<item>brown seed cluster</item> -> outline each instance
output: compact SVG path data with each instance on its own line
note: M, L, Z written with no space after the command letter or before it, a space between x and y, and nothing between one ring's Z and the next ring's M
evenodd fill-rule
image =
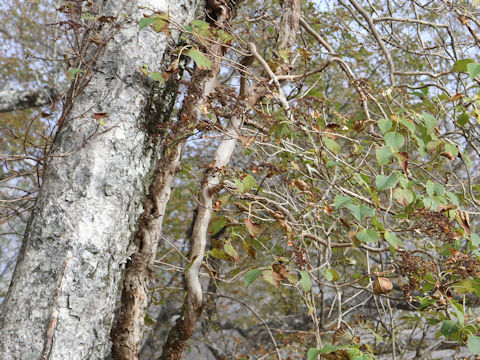
M415 211L411 216L415 222L413 229L422 233L430 237L437 237L440 241L445 242L452 243L455 239L455 233L451 230L452 224L448 217L442 212L436 212L425 209L421 209L423 210Z
M410 282L402 287L405 297L409 297L413 291L419 287L420 283L419 279L423 278L427 272L432 271L435 267L435 263L432 261L427 262L423 257L415 255L408 251L399 251L398 254L399 258L395 259L395 265L397 273L401 276L406 276Z
M473 257L464 253L460 251L453 251L453 255L448 259L446 263L448 268L458 275L463 278L475 278L480 276L480 262Z

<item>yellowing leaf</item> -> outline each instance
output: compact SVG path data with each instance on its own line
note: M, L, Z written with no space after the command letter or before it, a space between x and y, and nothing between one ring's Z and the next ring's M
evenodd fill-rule
M282 278L283 277L279 274L271 270L267 270L263 271L263 276L264 280L268 282L274 286L277 287L281 284Z
M226 254L227 254L232 258L233 258L235 262L237 262L239 257L238 258L238 254L234 247L230 244L232 243L225 243L223 247Z

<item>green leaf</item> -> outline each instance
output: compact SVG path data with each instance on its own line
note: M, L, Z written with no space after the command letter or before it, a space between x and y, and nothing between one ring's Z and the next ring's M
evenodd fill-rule
M451 70L453 72L467 72L467 65L470 63L475 62L471 59L462 59L455 62Z
M435 183L434 185L434 189L435 193L439 196L444 196L445 192L445 188L443 187L444 186L438 183Z
M448 143L449 144L446 144L444 148L445 152L447 152L453 155L453 156L457 156L458 154L458 149L456 145Z
M471 79L474 80L480 73L480 64L471 62L473 63L471 63L467 64L467 70L469 74Z
M297 274L293 273L289 273L285 275L286 278L290 283L295 284L298 282L298 278Z
M139 20L139 30L141 30L154 23L155 22L155 18L153 17L149 17L147 18L145 17Z
M340 278L338 272L334 269L324 269L324 276L328 281L332 281L334 282L339 280Z
M448 338L457 333L459 329L456 323L452 320L446 320L442 325L441 330L440 328L440 333Z
M232 243L225 243L223 247L223 248L226 254L233 258L236 263L239 259L237 251L235 249L231 244Z
M391 129L392 125L392 121L389 119L380 119L378 122L378 126L379 128L382 132L384 134L389 130Z
M256 180L252 175L248 174L245 178L243 178L241 189L240 189L242 193L246 193L247 192L256 184Z
M215 235L217 233L222 229L223 229L226 223L226 219L223 217L218 217L220 218L216 218L210 223L209 228L209 232L211 235Z
M376 150L376 158L379 165L384 165L392 161L393 155L392 150L387 146L383 146Z
M465 126L468 123L469 119L469 115L465 113L462 113L458 118L456 122L457 124L461 126Z
M68 78L73 80L77 74L82 72L85 71L77 68L69 68L67 71L67 76Z
M224 260L231 260L231 257L228 255L222 250L217 248L213 248L213 249L209 251L209 255L217 259Z
M401 118L399 122L404 126L413 134L415 133L415 125L413 121L408 119L402 118Z
M367 230L356 233L356 237L357 239L362 242L376 242L379 240L380 236L380 235L377 231L373 230Z
M450 300L453 306L454 307L452 307L455 312L455 316L457 317L458 321L458 322L463 328L465 319L464 314L464 310L462 305L454 300L455 299L452 299Z
M195 64L202 70L207 69L211 69L212 67L212 62L200 51L196 48L191 48L187 55L195 62Z
M348 196L342 196L336 195L334 201L334 202L332 205L337 209L346 204L353 202L353 198L352 198Z
M158 15L154 17L154 19L153 28L155 32L164 32L169 33L168 27L169 25L169 16L166 14L161 14L163 15Z
M406 206L413 202L414 199L414 195L412 191L407 189L402 189L398 188L394 190L394 196L395 198L401 205Z
M335 154L338 155L340 152L340 147L334 140L324 137L322 139L326 147Z
M221 42L225 44L229 42L235 38L229 33L221 29L217 31L217 33L219 37Z
M468 337L467 344L468 348L472 353L476 355L480 355L480 338L479 336L469 335Z
M307 359L310 360L315 360L317 359L319 354L320 354L320 349L314 348L310 348L307 352Z
M404 144L405 140L403 135L397 132L393 131L386 133L384 137L386 144L390 146L395 149L399 150Z
M309 275L307 272L299 270L299 272L301 276L301 282L303 289L307 292L309 292L310 291L312 287L312 283Z
M194 20L191 22L191 26L192 26L199 29L207 29L211 26L210 25L209 23L202 20Z
M372 220L372 225L374 225L377 230L384 231L384 228L382 223L378 220L376 215L372 217L371 222Z
M428 292L432 290L436 287L436 280L433 275L429 272L427 274L423 276L424 282L422 289L423 292Z
M245 275L244 281L246 286L248 287L257 279L261 276L262 272L262 270L256 269L251 269L253 270L249 270Z
M153 80L158 81L162 83L166 82L165 81L163 74L162 74L158 72L152 72L154 73L150 73L149 75Z
M344 350L349 348L351 346L345 345L335 345L327 344L319 350L319 353L324 354L329 354L335 352L339 350Z
M375 211L375 210L362 204L361 205L351 204L347 204L347 208L351 211L354 217L359 221L361 221L367 217L372 216L374 215Z
M463 294L473 292L477 294L480 290L480 279L471 279L469 280L464 280L457 282L453 285L453 287L458 293Z
M432 197L434 196L435 190L434 183L432 181L428 180L426 184L426 191L429 196Z
M376 178L376 186L378 191L383 191L383 190L395 187L398 181L397 174L393 173L388 176L384 175L377 175Z
M395 249L398 249L399 247L403 247L404 245L403 241L400 239L395 235L389 232L385 232L384 235L385 240Z
M480 246L480 237L475 233L471 233L470 238L473 246L478 247Z
M433 131L437 123L435 117L425 112L421 114L427 131L427 134L432 134Z

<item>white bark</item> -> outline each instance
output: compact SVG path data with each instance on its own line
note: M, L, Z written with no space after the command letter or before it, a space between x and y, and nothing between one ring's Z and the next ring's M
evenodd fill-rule
M8 112L16 110L20 110L33 107L38 107L51 104L57 99L59 95L57 90L54 88L46 87L33 90L22 91L12 90L6 90L0 91L0 112Z
M44 181L29 223L10 289L3 305L0 320L0 352L2 359L101 359L105 354L123 267L133 249L128 249L142 208L142 202L150 182L158 148L147 132L145 110L151 95L152 81L144 77L138 70L143 64L148 64L150 71L160 71L166 68L164 55L168 49L167 42L179 35L174 32L170 38L163 33L155 33L150 28L138 31L138 20L149 11L164 11L178 24L183 24L192 18L197 0L158 0L130 1L111 0L96 2L104 6L101 15L110 15L125 20L106 46L104 55L98 59L90 81L81 94L77 95L55 143L56 149L44 176ZM92 115L99 112L109 113L102 126ZM125 17L130 8L134 13Z

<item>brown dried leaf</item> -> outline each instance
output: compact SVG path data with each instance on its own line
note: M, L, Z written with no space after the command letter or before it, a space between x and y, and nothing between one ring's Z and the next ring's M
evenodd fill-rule
M460 224L462 227L464 231L467 236L470 236L471 232L471 226L468 213L463 211L459 211L458 213L458 217Z
M333 208L328 205L325 205L323 210L325 214L329 214L333 213L334 209L333 211Z
M93 116L95 120L101 119L105 117L108 117L109 114L106 112L101 112L97 113L93 113L95 114Z
M246 224L247 231L251 237L255 238L256 237L260 234L262 230L260 225L258 224L253 223L250 219L246 218L244 218L245 226Z
M452 161L454 160L454 157L452 153L448 152L442 152L440 155L445 157Z
M373 290L375 294L387 294L393 289L393 285L389 279L385 277L377 277L374 282L373 285Z
M405 173L408 173L408 164L409 156L407 152L398 152L399 157L400 155L402 169L403 169Z
M301 190L302 191L307 191L309 188L309 186L304 180L300 179L295 179L294 182L295 186Z
M283 279L283 277L279 274L271 270L264 270L262 274L265 281L266 281L273 285L273 286L278 287L281 283Z

